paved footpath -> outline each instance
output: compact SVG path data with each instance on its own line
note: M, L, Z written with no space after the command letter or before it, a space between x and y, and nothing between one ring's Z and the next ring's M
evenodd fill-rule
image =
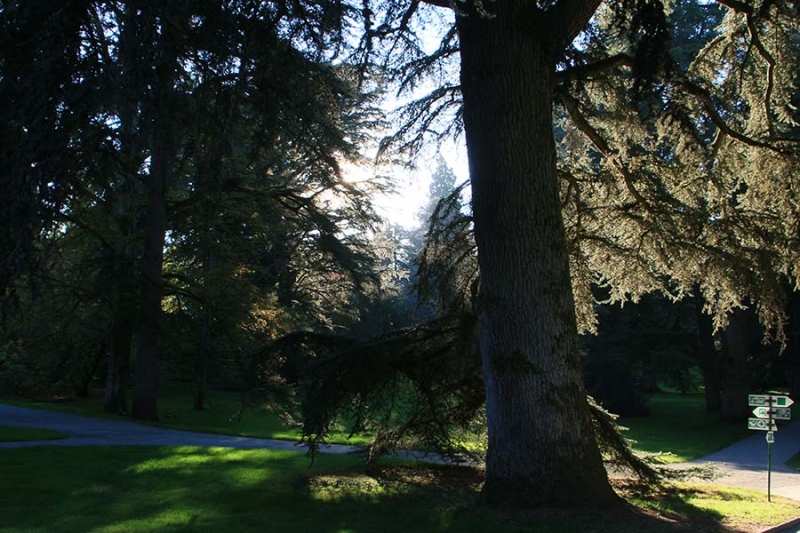
M145 425L131 421L103 419L36 409L25 408L0 404L0 425L49 429L66 434L68 438L51 440L15 442L0 442L0 448L9 448L39 446L105 446L116 445L139 446L181 446L226 447L245 449L261 449L306 451L307 447L291 441L271 439L242 437L183 431ZM322 452L341 454L356 453L361 450L356 446L331 445L324 448Z
M690 464L707 464L713 466L722 476L714 482L720 485L726 485L767 491L767 470L768 448L764 431L753 431L753 435L711 455L695 460ZM772 448L772 494L800 500L800 472L787 467L784 463L800 451L800 420L779 425Z
M303 451L307 448L290 441L188 432L145 425L125 420L110 420L0 404L0 425L50 429L66 434L67 438L55 440L16 442L0 442L0 448L40 446L106 446L111 445L231 447L245 449L266 449ZM757 433L727 448L688 464L710 464L722 475L715 483L767 491L767 447L764 432ZM772 494L800 500L800 472L788 468L784 463L800 450L800 420L779 427L773 448ZM358 453L360 449L354 446L331 445L324 448L322 452L338 454ZM427 454L405 453L402 457L437 462L443 461Z

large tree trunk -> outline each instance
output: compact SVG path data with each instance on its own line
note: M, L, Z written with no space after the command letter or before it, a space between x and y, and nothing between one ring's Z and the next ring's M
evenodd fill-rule
M559 202L552 117L555 46L521 31L512 9L498 2L491 4L495 15L490 19L473 13L457 17L462 57L461 77L475 228L480 270L479 323L486 392L489 443L483 499L488 505L508 507L577 506L603 504L617 500L607 478L593 433L583 382L565 236Z

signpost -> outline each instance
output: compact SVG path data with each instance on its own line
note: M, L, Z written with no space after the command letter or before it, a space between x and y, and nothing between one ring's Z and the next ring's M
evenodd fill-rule
M748 418L748 429L766 431L766 441L768 445L768 501L771 502L771 465L772 447L775 437L775 432L778 431L776 420L791 420L791 411L790 407L794 402L790 397L782 395L757 395L753 394L748 396L748 405L755 407L752 414L757 418Z

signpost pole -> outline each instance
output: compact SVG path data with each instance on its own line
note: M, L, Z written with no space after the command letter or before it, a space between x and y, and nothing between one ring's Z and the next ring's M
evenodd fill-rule
M772 446L772 441L775 439L767 438L768 450L768 503L771 503L771 468ZM773 410L772 408L773 398L770 398L769 415L769 425L771 429L773 422ZM768 434L772 432L770 431Z
M772 503L771 502L771 468L772 442L768 442L768 502Z

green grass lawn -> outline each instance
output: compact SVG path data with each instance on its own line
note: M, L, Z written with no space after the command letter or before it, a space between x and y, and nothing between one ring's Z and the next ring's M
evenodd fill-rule
M51 440L64 438L67 436L59 432L45 429L6 426L0 425L0 442L24 441Z
M664 459L670 462L685 461L708 455L752 434L747 428L746 422L723 423L719 421L717 415L704 412L704 394L691 394L685 395L665 393L651 395L647 404L651 411L650 415L641 417L626 417L619 420L622 426L629 428L625 435L636 441L635 448L648 453L669 452L673 455Z
M777 498L769 505L763 494L686 485L644 494L621 487L634 506L614 511L584 510L497 514L474 506L482 472L468 468L423 466L388 462L367 469L355 456L320 456L311 468L303 453L176 447L77 447L3 450L0 454L0 533L133 532L147 531L186 532L377 532L554 532L583 531L615 533L685 531L755 531L795 516L797 504Z
M799 453L795 455L788 461L785 463L790 467L799 470L800 470L800 453Z

